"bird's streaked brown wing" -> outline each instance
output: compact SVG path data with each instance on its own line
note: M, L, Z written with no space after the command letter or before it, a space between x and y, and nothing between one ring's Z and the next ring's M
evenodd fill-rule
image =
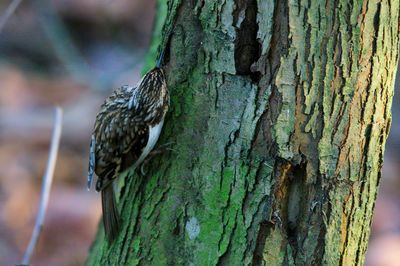
M140 155L148 140L148 126L140 122L140 110L135 110L135 108L128 108L132 92L122 88L117 90L108 98L101 107L101 110L97 116L95 128L93 134L93 138L95 143L94 154L94 171L98 176L98 180L96 184L96 190L99 191L108 185L112 180L116 178L119 173L134 163Z

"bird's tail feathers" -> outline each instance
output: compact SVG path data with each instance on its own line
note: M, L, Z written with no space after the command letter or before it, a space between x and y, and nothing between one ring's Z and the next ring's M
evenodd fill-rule
M114 191L112 184L110 184L101 190L102 199L103 221L106 236L109 243L112 243L116 238L119 232L120 228L120 220L119 213L117 207Z

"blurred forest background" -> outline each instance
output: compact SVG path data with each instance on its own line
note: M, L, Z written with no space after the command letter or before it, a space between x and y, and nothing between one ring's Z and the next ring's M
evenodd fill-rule
M60 105L64 111L63 132L49 205L43 231L31 262L34 265L83 265L99 223L101 214L100 195L86 190L86 178L89 140L95 117L100 105L113 89L125 84L137 84L150 41L155 10L155 0L45 0L41 1L23 1L0 33L0 265L14 265L19 262L30 238L37 210L42 178L47 160L53 122L55 105ZM400 257L400 133L399 121L400 113L399 96L397 92L393 101L393 119L391 132L386 148L383 176L376 206L366 265L399 265ZM8 5L10 1L0 0L0 16ZM397 89L400 83L400 75L397 73Z

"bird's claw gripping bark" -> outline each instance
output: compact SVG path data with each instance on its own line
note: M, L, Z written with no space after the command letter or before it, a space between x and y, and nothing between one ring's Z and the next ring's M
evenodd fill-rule
M146 172L145 167L152 158L158 155L164 154L164 153L168 151L172 151L174 150L170 147L175 143L173 142L169 142L159 146L158 148L151 151L147 157L142 163L140 167L140 171L141 175L145 176L146 174Z

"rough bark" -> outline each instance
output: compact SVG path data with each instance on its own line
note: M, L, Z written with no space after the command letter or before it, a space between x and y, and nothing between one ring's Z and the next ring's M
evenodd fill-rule
M218 1L169 1L168 13L162 0L159 7L167 13L166 24L171 23L173 13L177 14L176 26L169 47L166 70L171 96L171 108L159 143L173 142L173 151L152 160L145 178L128 171L122 178L119 204L123 218L122 233L112 246L107 245L101 224L87 262L90 265L362 265L367 246L373 209L380 177L385 142L390 127L394 77L398 60L400 27L399 0L367 1L275 1L253 0ZM164 22L159 17L156 29Z

